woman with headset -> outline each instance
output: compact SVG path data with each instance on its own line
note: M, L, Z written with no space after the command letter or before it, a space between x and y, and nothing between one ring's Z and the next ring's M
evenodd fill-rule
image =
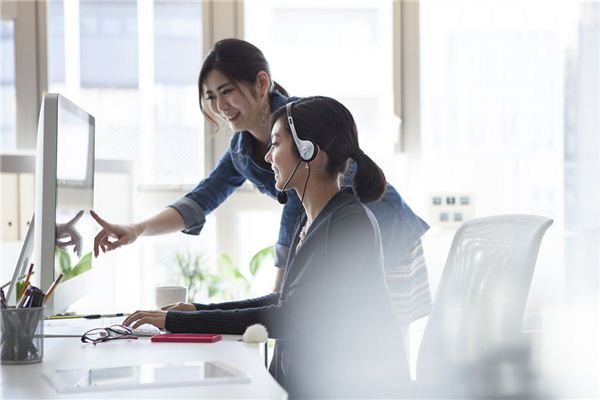
M198 235L204 226L206 215L215 209L248 179L263 193L277 199L284 205L281 218L279 235L275 248L275 264L278 268L274 292L279 291L292 241L293 228L303 208L294 190L288 196L279 194L275 186L274 173L264 159L270 143L270 114L291 100L284 89L271 79L270 68L262 52L250 43L237 39L225 39L216 43L205 59L199 75L198 84L200 108L207 119L215 123L219 120L226 122L235 133L231 139L230 146L209 176L203 180L189 193L149 219L130 225L109 224L92 211L93 216L102 227L95 239L94 252L97 257L100 250L105 252L133 242L141 235L156 235L178 231ZM388 186L383 198L368 205L378 220L382 235L388 286L393 299L395 311L403 325L429 313L431 300L420 238L428 228L427 224L415 215L392 186ZM352 160L343 182L349 186L357 164ZM172 305L181 309L187 305Z
M365 203L379 200L385 194L386 182L383 172L359 147L357 131L352 115L340 102L326 97L309 97L285 105L274 113L270 148L265 157L274 172L275 188L283 192L287 189L299 197L304 210L296 225L281 291L260 298L211 305L197 311L162 310L154 311L137 311L125 320L124 324L136 326L147 323L175 332L192 332L242 334L248 326L259 323L266 327L270 337L277 339L270 372L292 397L369 397L392 394L386 391L393 385L408 379L408 370L398 322L394 314L386 287L381 236L377 220ZM351 187L342 187L340 178L345 172L351 158L358 166Z

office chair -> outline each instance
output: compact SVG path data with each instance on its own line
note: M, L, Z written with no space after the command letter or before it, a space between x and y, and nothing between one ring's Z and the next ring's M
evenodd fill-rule
M466 368L472 368L497 357L503 358L498 353L518 343L521 336L521 323L537 256L542 237L553 221L547 218L533 215L502 215L471 220L464 223L455 234L420 348L417 360L417 383L438 384L454 383L465 376Z

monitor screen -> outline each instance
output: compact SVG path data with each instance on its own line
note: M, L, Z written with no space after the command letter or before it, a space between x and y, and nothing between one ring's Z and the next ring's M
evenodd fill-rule
M94 168L94 118L82 109L61 95L49 93L44 98L38 128L38 145L36 151L36 215L34 253L34 261L40 273L41 290L46 290L61 272L64 276L46 305L48 315L66 311L71 305L89 292L91 283L85 273L92 268L92 254L95 224L89 213L93 206Z

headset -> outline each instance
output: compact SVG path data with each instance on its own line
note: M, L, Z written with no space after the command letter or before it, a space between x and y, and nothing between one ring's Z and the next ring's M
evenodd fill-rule
M309 162L313 161L316 157L317 153L317 147L313 141L300 139L297 134L292 116L292 105L296 102L290 102L286 104L286 111L288 123L296 146L300 155L301 161Z
M296 172L301 161L309 163L315 159L318 151L318 148L313 141L300 139L297 134L292 116L292 105L296 102L290 102L286 104L286 113L288 122L293 139L300 156L300 159L296 165L292 173L285 183L283 189L278 194L277 199L280 204L287 204L288 196L285 191L289 183ZM310 175L310 168L309 170L309 174L306 181L304 190L306 190L306 184Z

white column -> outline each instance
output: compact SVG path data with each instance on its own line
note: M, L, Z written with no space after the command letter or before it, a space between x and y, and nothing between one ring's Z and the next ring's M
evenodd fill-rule
M36 139L38 114L43 94L46 90L47 83L45 78L47 65L45 59L39 58L46 55L45 4L40 2L24 1L12 1L2 0L0 5L2 19L14 19L15 89L16 113L16 146L20 149L34 149L36 145Z
M142 181L148 181L148 176L153 176L154 172L154 95L153 91L154 87L154 37L153 20L154 2L145 0L138 0L137 6L138 26L138 67L140 114L141 161L141 177Z
M242 38L243 32L243 3L238 0L208 0L203 3L204 47L205 54L219 40L230 37ZM217 224L217 248L232 256L235 261L239 263L237 240L235 225L230 222L235 220L235 210L228 208L218 208L215 213ZM220 155L228 148L230 136L226 134L213 135L214 127L206 121L205 126L205 170L207 175L213 169Z
M64 44L65 58L64 62L65 68L65 93L67 97L76 102L80 101L81 89L80 62L80 5L79 0L64 0L63 4L64 24Z

